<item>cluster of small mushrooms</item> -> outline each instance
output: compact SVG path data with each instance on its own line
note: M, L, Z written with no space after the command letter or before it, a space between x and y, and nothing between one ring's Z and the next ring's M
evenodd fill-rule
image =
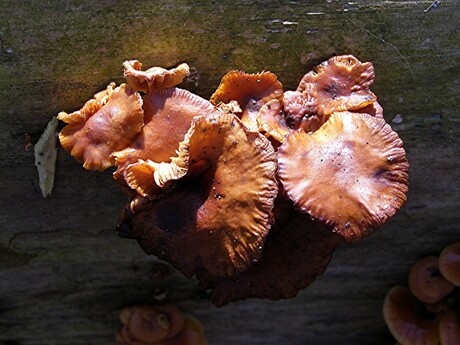
M182 313L172 304L155 306L145 305L137 305L125 308L120 313L120 320L122 324L121 330L116 334L115 338L118 345L206 345L203 328L200 322L191 316Z
M460 345L460 288L460 241L446 247L439 256L427 256L416 262L410 269L408 280L408 288L401 286L394 286L386 295L383 308L384 318L390 331L400 345L415 345L419 344L430 345Z
M114 178L131 199L122 212L117 229L121 236L136 239L144 251L170 263L188 277L196 276L202 288L210 291L210 298L217 305L251 297L274 299L293 297L326 269L334 249L340 240L356 241L378 228L403 205L408 188L408 165L402 141L383 118L383 111L370 87L375 78L373 65L349 55L332 57L304 75L295 91L286 91L272 72L249 74L242 71L232 71L225 75L209 101L177 86L189 73L188 64L182 64L169 70L155 67L143 71L140 61L134 60L124 62L126 83L116 87L113 82L76 112L59 114L58 118L67 123L58 136L62 146L87 169L101 171L114 166Z

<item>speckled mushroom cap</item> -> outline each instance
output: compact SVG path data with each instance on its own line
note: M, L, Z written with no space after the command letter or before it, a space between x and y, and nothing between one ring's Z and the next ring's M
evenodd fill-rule
M342 112L334 113L326 123L316 132L308 134L301 130L291 132L278 150L279 178L286 192L297 207L303 212L307 212L313 217L331 227L347 241L359 240L371 230L379 227L400 208L405 201L408 188L408 165L402 143L398 136L384 120L369 115Z
M423 302L432 304L438 302L454 290L455 286L444 277L442 276L438 266L438 256L426 256L415 263L410 269L408 279L408 286L413 295Z
M113 90L111 84L106 91L96 94L94 99L86 103L80 111L71 114L59 113L58 118L68 123L59 134L60 144L78 160L83 162L84 169L93 170L104 170L114 164L112 153L126 148L140 131L144 123L143 119L142 100L139 94L133 91L125 83Z
M230 114L196 117L186 137L189 152L188 163L190 167L203 161L207 162L207 169L192 180L178 180L174 192L161 199L147 203L138 210L125 212L118 228L120 232L137 240L145 251L171 263L188 277L202 269L218 276L228 276L247 269L254 261L259 259L265 237L268 233L270 226L270 214L277 192L275 177L276 165L276 156L272 147L264 136L247 130L236 116Z
M387 294L384 301L383 312L385 321L391 333L400 344L415 345L421 344L432 345L439 345L438 321L422 318L417 314L416 305L413 297L408 289L400 286L394 286Z
M453 284L456 286L460 286L460 242L456 242L444 248L440 255L439 260L439 268L443 276Z
M315 84L318 97L318 112L321 114L330 114L337 111L352 110L360 109L376 101L376 97L369 89L375 78L374 69L372 63L368 62L362 63L355 57L351 55L345 55L331 58L317 66L303 77L298 86L297 91L303 92L308 88L307 86L311 83Z
M273 99L277 99L281 98L283 92L282 85L277 79L276 75L270 72L264 72L253 74L248 74L242 71L235 70L228 73L223 77L219 86L211 97L210 101L217 106L220 102L227 103L234 100L237 101L243 113L238 115L241 119L244 125L251 130L257 131L258 127L256 117L260 109L264 104Z
M130 60L123 63L124 68L124 75L132 89L141 92L147 93L153 90L171 88L180 84L189 73L189 66L185 63L183 63L174 68L168 70L160 67L152 67L145 71L141 71L142 63L137 60Z
M206 273L198 274L201 288L212 291L210 297L215 305L221 306L229 302L249 298L264 298L274 300L295 297L299 291L312 283L318 275L325 271L340 237L333 233L318 222L310 220L308 216L294 211L291 206L291 214L284 220L276 214L277 205L275 208L275 223L270 231L263 249L262 258L247 270L231 277L216 277Z
M172 157L176 156L176 151L179 147L179 143L183 140L195 116L208 115L214 114L217 110L210 102L188 91L177 88L172 88L163 90L153 91L143 97L144 106L143 104L145 125L129 146L123 150L113 153L118 170L114 175L115 179L123 181L124 177L123 174L126 167L141 160L150 160L158 163L163 162L170 162Z
M262 106L257 115L256 118L259 130L259 132L264 133L268 137L272 138L280 143L284 142L284 137L289 133L290 129L287 125L285 119L281 102L277 99L273 99Z

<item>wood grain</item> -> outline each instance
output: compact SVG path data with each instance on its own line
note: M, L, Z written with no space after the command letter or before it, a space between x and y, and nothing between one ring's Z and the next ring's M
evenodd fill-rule
M114 344L113 335L119 326L117 315L120 308L135 302L154 302L167 289L167 298L204 322L210 344L394 344L380 314L385 292L395 284L406 284L406 275L411 264L423 255L437 253L446 245L460 239L460 116L458 104L460 70L458 40L459 7L456 1L440 1L438 7L425 11L432 1L272 1L193 1L189 0L135 1L16 1L2 0L0 4L0 153L0 179L3 183L0 202L0 344ZM343 245L337 251L327 272L295 299L276 302L247 300L216 309L203 297L196 284L173 272L163 279L150 277L158 261L144 255L134 242L118 238L113 231L120 207L126 201L108 173L88 173L65 152L59 150L55 188L51 197L43 200L39 188L32 150L25 150L24 136L27 132L35 143L51 117L61 110L72 111L111 81L122 82L121 62L135 57L147 65L171 66L186 60L192 67L192 73L183 87L208 98L218 84L221 76L231 69L242 69L251 72L269 70L277 74L286 89L292 89L309 68L335 54L349 54L374 63L377 78L373 88L385 110L385 117L404 141L411 167L409 200L400 212L377 233L356 245Z

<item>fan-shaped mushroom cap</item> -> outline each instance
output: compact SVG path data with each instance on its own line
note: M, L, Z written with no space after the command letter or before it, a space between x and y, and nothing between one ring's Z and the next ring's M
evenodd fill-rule
M453 284L456 286L460 286L460 242L456 242L446 247L441 253L439 259L439 268L443 276Z
M439 321L439 328L440 340L442 345L456 345L460 344L460 323L458 315L455 310L452 310L442 315Z
M206 161L209 168L191 181L180 179L173 193L159 200L148 203L133 213L128 210L121 219L119 229L130 230L128 236L137 239L141 246L147 253L155 255L171 263L188 277L203 269L217 276L228 276L247 269L253 261L259 259L264 239L270 227L270 214L277 192L277 186L275 181L276 157L272 147L266 138L260 134L248 131L233 114L196 117L179 151L189 150L186 166L190 167L202 161Z
M399 209L406 199L408 180L408 165L402 143L398 136L385 121L365 114L357 114L342 112L333 114L327 122L316 132L308 134L300 130L290 133L278 150L279 177L287 194L299 209L331 227L347 241L359 240L371 230L380 226Z
M331 232L316 221L310 220L308 216L293 211L287 222L278 222L277 218L267 238L262 254L262 258L253 264L249 269L231 277L216 277L206 273L198 274L201 287L206 290L211 289L211 299L215 305L221 306L229 302L249 298L264 298L274 300L295 297L299 291L312 283L318 275L323 273L327 267L340 236Z
M104 170L113 164L114 160L110 155L115 151L121 150L128 146L139 132L144 124L143 119L142 100L139 94L131 90L126 84L122 84L114 90L110 91L111 85L103 95L96 94L97 98L88 103L78 112L70 114L60 113L57 117L68 123L59 134L59 138L62 145L72 156L81 161L86 169L93 170Z
M208 101L183 89L175 88L170 89L153 91L143 97L145 117L144 115L145 125L129 147L121 151L113 153L116 163L119 167L114 176L117 180L123 180L125 168L130 164L136 163L140 160L150 160L158 163L163 162L170 162L172 157L176 156L176 151L179 147L179 143L183 140L195 116L206 115L210 115L217 112L214 106ZM141 187L147 190L155 187L150 185Z
M248 74L241 71L231 71L223 77L219 86L212 96L210 100L212 104L227 103L233 100L237 101L241 108L242 112L240 117L244 125L250 129L257 132L258 128L256 117L260 109L264 104L273 99L277 99L281 98L283 92L282 85L277 79L276 75L270 72L263 72L255 74Z
M424 319L417 314L415 302L409 290L400 286L394 286L387 294L384 301L383 310L383 315L386 323L391 333L399 343L406 345L417 345L421 344L430 345L439 345L438 323L432 320Z
M281 103L278 99L273 99L262 106L256 118L258 124L259 132L266 133L266 136L269 136L281 143L284 141L284 137L287 135L290 130L285 121L285 120Z
M438 257L434 256L427 256L417 261L410 269L408 280L408 286L413 295L423 302L428 303L436 303L452 292L455 286L443 277L438 267Z
M336 111L357 110L365 107L376 101L376 97L369 89L375 78L373 65L369 62L361 63L358 59L351 55L333 57L317 66L303 77L299 84L297 91L303 92L311 82L316 85L318 97L318 111L320 115L329 115Z
M145 71L141 71L142 63L137 60L130 60L123 63L124 68L124 75L132 89L146 93L147 93L153 90L169 88L175 87L182 82L185 77L189 74L189 67L185 62L169 70L159 67L153 67Z
M116 338L118 343L123 345L152 344L156 344L169 338L177 336L183 329L186 322L185 316L173 305L168 304L160 306L150 306L146 305L138 306L133 306L123 309L120 314L120 320L123 326Z

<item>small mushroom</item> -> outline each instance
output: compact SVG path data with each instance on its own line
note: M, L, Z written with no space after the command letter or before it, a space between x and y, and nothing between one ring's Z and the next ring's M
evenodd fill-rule
M189 67L185 62L169 70L159 67L152 67L145 71L141 71L142 63L137 60L130 60L123 63L124 69L124 75L132 89L141 92L147 93L153 90L169 88L175 87L182 82L185 77L189 74Z
M168 305L152 306L145 305L139 306L134 306L123 309L120 314L120 319L122 323L122 328L116 335L116 340L119 345L207 345L202 324L191 316L182 314L174 305L166 304Z
M259 132L264 133L268 136L281 143L284 141L284 137L289 133L290 129L287 125L284 116L281 103L278 99L273 99L262 106L257 115L256 118L258 125Z
M278 217L277 207L280 203L278 198L275 207L275 223L272 227L265 243L261 259L256 262L247 270L230 277L216 277L204 272L198 274L198 279L202 288L206 290L211 290L210 298L216 306L221 306L230 302L247 298L264 298L274 300L295 297L299 291L312 283L318 275L323 273L327 267L340 236L331 232L318 222L310 220L308 216L294 211L290 205L291 212L287 219L280 221L284 217ZM283 208L282 213L286 212Z
M456 242L446 247L441 253L439 259L439 269L444 277L449 281L456 286L460 286L460 242Z
M302 92L309 88L310 83L315 84L318 97L318 114L322 116L326 116L338 111L353 110L359 110L371 104L376 101L376 97L369 89L375 78L374 69L372 63L368 62L362 63L355 57L351 55L346 55L342 56L335 56L317 66L303 77L298 86L297 91Z
M175 336L183 329L185 322L185 316L173 305L154 306L143 305L139 306L133 306L123 309L120 314L120 320L123 324L123 328L117 335L117 341L121 344L126 344L130 345L134 342L138 341L144 343L157 343L171 337Z
M308 134L301 130L291 132L278 150L279 178L287 194L302 213L307 211L311 216L330 227L347 241L359 240L370 231L379 227L400 208L405 201L408 188L408 164L402 144L398 136L384 120L369 115L342 112L334 113L326 123L316 132Z
M312 132L318 129L327 119L323 115L318 112L319 103L318 102L318 95L315 84L311 83L306 83L303 91L286 91L283 95L283 105L287 123L290 128L294 129L303 128L307 132Z
M57 118L68 123L59 134L60 144L78 160L83 162L83 168L90 170L104 170L114 164L112 153L126 148L140 131L144 123L143 119L142 100L139 94L130 89L125 83L113 90L110 84L107 90L97 94L94 99L86 103L80 111L69 114L61 112Z
M460 323L459 319L458 314L455 310L451 310L440 317L439 324L439 330L440 340L442 345L456 345L460 344Z
M125 177L125 169L131 164L144 162L138 160L150 160L157 163L166 162L171 162L171 157L175 157L180 143L189 129L195 116L215 114L217 110L210 102L188 91L177 88L153 91L143 97L145 117L144 117L145 125L129 146L122 150L112 154L119 169L113 174L115 179L124 183ZM155 188L153 179L149 179L150 169L147 165L137 165L133 166L141 173L147 174L144 179L138 179L139 185L131 187L143 195L150 194ZM147 184L139 182L148 182Z
M408 285L410 290L420 301L431 304L436 303L452 292L455 286L443 277L438 267L438 257L434 256L427 256L416 262L410 269L408 280Z
M438 322L421 316L417 312L416 304L412 295L408 289L401 286L394 286L387 294L384 301L383 310L383 315L386 323L390 331L398 343L406 345L417 345L421 344L428 345L439 345Z
M247 269L254 261L259 260L264 240L270 227L270 214L277 192L277 185L275 181L276 157L273 148L265 137L257 133L248 131L238 118L231 114L196 117L180 148L179 157L183 150L188 152L186 166L190 168L204 160L206 163L200 173L187 179L188 174L178 180L173 192L158 200L144 203L138 208L127 207L118 228L127 236L137 239L143 249L149 254L153 254L171 263L188 277L203 269L216 276L228 276Z
M244 125L251 130L257 131L258 127L256 119L258 112L263 105L273 99L277 99L281 98L283 92L282 85L277 79L276 75L270 72L263 72L255 74L248 74L242 71L235 70L228 73L223 77L219 86L210 99L211 103L217 105L222 102L227 103L234 100L237 101L242 111L240 117Z

